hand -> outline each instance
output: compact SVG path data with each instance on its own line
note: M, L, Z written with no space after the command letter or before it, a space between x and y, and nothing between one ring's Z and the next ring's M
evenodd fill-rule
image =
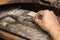
M55 14L54 13L54 12L47 10L41 10L43 11L39 11L37 15L35 15L37 16L33 18L34 21L46 31L48 31L52 29L56 29L57 27L58 25L59 27L59 23ZM42 18L41 19L41 17L42 17ZM40 18L40 19L39 20L39 18Z

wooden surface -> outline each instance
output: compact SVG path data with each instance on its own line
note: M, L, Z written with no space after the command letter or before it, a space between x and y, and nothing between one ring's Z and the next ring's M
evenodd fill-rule
M0 0L0 5L6 4L15 3L25 3L28 2L26 3L33 2L38 2L38 0Z
M16 3L23 2L38 2L40 0L0 0L0 4L12 3ZM43 0L45 1L53 3L54 2L60 1L60 0Z
M42 2L39 0L0 0L0 5L6 4L17 3L27 3L31 2L35 3L39 3L43 5L48 5L46 3ZM60 0L43 0L49 2L50 2L51 6L53 6L59 8L60 8L59 4L60 6L60 4L57 3L60 1ZM57 5L59 6L56 6Z
M6 32L0 31L0 37L4 38L6 40L25 40L21 38L14 35L10 34Z
M6 4L11 0L0 0L0 5L5 4Z

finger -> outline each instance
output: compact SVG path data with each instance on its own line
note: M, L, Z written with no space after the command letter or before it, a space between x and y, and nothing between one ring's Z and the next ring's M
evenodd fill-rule
M37 18L40 20L42 20L44 18L42 17L48 15L49 12L50 14L49 10L42 10L40 11L39 11L35 17L33 19L34 21L36 17Z
M44 12L49 12L49 10L42 10L38 12L38 14L43 15L46 13Z
M38 12L38 15L43 15L44 13L43 14L44 10L42 10Z
M39 11L35 17L39 19L42 19L42 17L44 13L42 12L45 10L40 10L42 11Z
M51 14L55 15L53 11L50 11Z
M37 17L41 19L45 16L48 15L49 12L50 14L49 10L42 10L38 12Z
M40 19L36 18L35 17L35 21L34 19L35 23L37 23L39 25L43 24L42 23Z
M41 15L37 14L33 19L34 21L36 17L37 18L41 20Z
M52 10L51 12L50 10L51 15L53 15L56 19L57 17Z
M33 20L36 20L34 19L39 17L39 13L37 13L35 17L34 16Z
M55 15L53 11L50 11L51 14Z

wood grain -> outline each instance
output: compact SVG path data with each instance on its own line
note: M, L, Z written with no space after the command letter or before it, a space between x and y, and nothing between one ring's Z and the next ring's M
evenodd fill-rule
M11 0L0 0L0 5L5 4L6 4Z
M0 31L0 37L4 38L6 40L25 40L14 35L10 34L6 32Z

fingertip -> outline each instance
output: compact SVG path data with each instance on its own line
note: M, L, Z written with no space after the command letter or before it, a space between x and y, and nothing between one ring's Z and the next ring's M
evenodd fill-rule
M38 25L41 21L41 20L37 18L35 18L35 21Z
M49 12L53 13L55 12L51 11Z
M49 11L47 8L45 11Z
M44 12L49 12L49 10L45 10Z
M33 21L35 21L35 17L33 17Z
M38 19L36 18L33 20L37 23L38 23Z

